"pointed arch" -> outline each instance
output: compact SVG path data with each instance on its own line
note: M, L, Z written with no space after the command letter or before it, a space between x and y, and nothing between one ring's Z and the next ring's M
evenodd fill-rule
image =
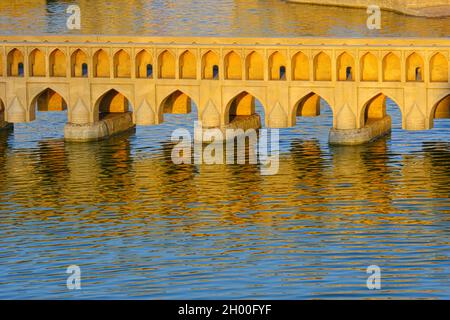
M294 56L292 60L292 74L293 80L300 80L305 81L309 80L310 76L309 75L309 60L307 56L302 52L297 52Z
M15 48L10 51L9 52L7 58L7 65L8 73L7 71L8 76L17 77L23 77L24 75L24 56L22 52L16 48Z
M98 98L95 104L95 109L99 114L99 119L105 119L109 114L118 113L123 113L130 112L132 107L127 97L116 89L110 89Z
M103 49L99 49L94 55L94 77L103 78L109 78L110 76L110 63L108 54Z
M0 99L0 123L4 121L5 117L5 107L3 102L1 98Z
M431 112L429 116L430 122L430 128L434 128L434 120L437 119L450 119L450 94L447 94L447 95L441 98L434 105L431 110Z
M225 70L225 78L229 80L242 80L242 65L241 58L236 52L232 51L226 55L224 60Z
M217 80L219 77L219 57L214 51L210 50L204 54L202 58L202 79Z
M175 114L188 114L192 112L192 108L194 104L190 96L181 90L177 89L170 93L167 97L163 99L159 107L159 113L161 117L164 113Z
M224 123L228 124L239 118L249 116L256 114L256 102L258 102L262 107L264 114L266 109L261 100L259 100L255 95L245 90L240 92L231 98L227 104L225 110L224 117L225 115Z
M153 78L153 58L152 56L147 50L143 49L136 56L136 77L139 78Z
M167 50L164 50L159 56L158 58L159 74L158 73L159 78L164 79L175 79L175 70L176 66L175 59L174 55Z
M275 51L277 52L272 53L269 58L269 74L270 80L286 80L287 77L286 72L286 64L287 66L286 58L279 51Z
M448 61L446 57L442 54L441 53L437 53L431 58L430 63L430 81L433 82L447 82L449 81L448 74L449 70Z
M378 81L379 77L378 66L378 61L377 57L373 54L369 52L368 52L362 56L361 61L361 80L364 81Z
M121 49L121 50L117 51L113 57L114 61L114 77L119 78L130 78L131 76L131 61L130 56L125 50Z
M324 99L321 95L313 91L312 91L302 97L295 103L291 116L292 117L291 121L293 126L297 125L296 124L297 117L313 117L321 115L321 105L327 105L333 114L333 110L329 102Z
M395 54L391 52L390 51L383 59L383 81L390 82L400 82L401 80L401 65L400 58Z
M329 56L325 53L324 52L320 52L315 56L314 61L314 80L317 81L331 81L332 79L331 64L331 60Z
M387 114L387 99L389 99L396 104L399 109L401 113L403 119L403 112L400 104L396 100L382 92L379 92L371 96L363 106L361 110L360 117L361 117L360 122L363 127L371 121L376 120L383 119Z
M63 111L67 110L67 103L63 96L56 91L50 87L47 87L35 95L31 101L30 107L29 109L31 114L30 119L35 119L35 115L36 111L43 112L48 112Z
M66 56L61 50L57 49L55 49L50 55L49 61L50 67L50 76L53 77L66 77L67 64L66 61Z
M88 77L88 59L86 54L83 50L79 49L77 49L72 53L71 58L71 73L72 77Z
M261 55L255 51L253 51L247 56L246 60L246 64L247 80L264 80L264 63L263 59Z
M418 54L415 52L408 56L408 57L406 61L406 80L412 82L423 82L424 80L424 61L422 57Z
M355 79L354 72L355 68L355 64L354 59L349 53L345 52L344 52L338 57L337 62L337 80L340 81L354 81Z
M197 68L196 57L191 51L187 50L180 55L179 62L179 69L180 78L183 79L196 79L197 75Z
M45 77L46 75L46 61L45 55L41 50L36 48L30 53L29 58L29 62L30 70L29 68L30 76L35 77Z

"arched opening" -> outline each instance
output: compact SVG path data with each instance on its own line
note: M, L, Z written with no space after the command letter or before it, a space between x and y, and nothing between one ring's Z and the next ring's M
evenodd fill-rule
M434 105L432 110L432 114L430 118L431 124L430 122L430 127L433 128L435 123L435 119L450 119L450 94L440 100L439 102Z
M416 53L413 53L408 57L406 61L407 73L406 77L407 81L414 82L422 82L424 78L423 79L424 62L421 56Z
M189 51L185 51L180 57L179 67L180 69L180 78L183 79L196 79L196 70L197 68L196 59L193 53Z
M66 68L67 70L66 57L64 53L61 50L57 49L50 54L50 76L53 77L66 77Z
M242 78L242 66L241 59L239 55L233 51L230 51L225 57L224 63L225 67L225 78L229 80L241 80Z
M387 54L383 59L383 81L392 82L397 82L401 81L401 64L400 60L398 56L391 52L391 53Z
M261 55L254 51L248 55L246 59L247 80L264 80L264 63L263 59Z
M17 49L14 49L9 52L7 57L8 71L8 76L19 77L23 77L24 75L24 57L22 53L22 52Z
M41 112L48 112L63 111L67 110L67 104L63 97L55 91L49 88L47 88L40 93L33 99L32 104L32 109Z
M295 125L297 122L297 117L312 118L320 116L321 120L326 119L330 122L330 126L332 126L333 116L333 112L330 105L318 94L314 92L311 92L305 96L298 101L294 106L294 111L292 115L292 123ZM303 119L302 122L310 122L312 126L314 121L314 127L316 127L315 125L318 120L312 120ZM323 122L321 122L321 126L326 125L327 120ZM308 125L309 123L304 123Z
M236 121L240 121L255 115L258 114L261 118L261 122L264 123L264 109L262 103L251 94L246 91L243 91L234 97L227 105L226 109L225 120L226 124L234 123L232 122Z
M398 126L401 130L402 122L401 108L394 102L395 101L382 93L379 93L371 98L363 107L361 115L363 117L362 122L362 126L366 126L372 123L380 120L384 118L389 114L392 118L392 124Z
M110 64L108 55L104 50L100 49L94 55L94 77L103 78L109 78L110 76Z
M330 81L332 80L331 73L331 60L329 56L323 52L321 52L315 56L314 61L314 76L316 81Z
M286 60L284 56L279 52L278 51L274 53L269 57L269 70L270 80L286 80Z
M175 58L169 51L165 50L160 54L158 58L159 72L159 78L164 79L175 79L175 70L176 66L175 62Z
M139 78L153 78L153 59L151 55L145 50L142 50L137 54L136 59L136 77Z
M46 66L45 57L44 53L40 50L39 49L35 49L30 53L29 60L30 68L29 73L30 71L30 76L35 77L45 77L46 75Z
M213 80L217 80L219 77L219 58L217 54L212 51L208 51L207 53L203 55L202 60L202 78L204 79Z
M71 60L71 71L72 77L88 77L88 61L87 56L82 50L78 49L72 53Z
M115 89L111 89L102 96L98 100L96 107L99 113L99 119L103 120L108 118L114 116L114 114L122 113L126 113L130 112L131 106L127 98L122 94Z
M127 52L123 50L119 50L114 56L114 76L117 78L130 78L131 76L131 63L130 56Z
M162 113L175 114L187 114L191 113L192 109L192 101L190 97L186 94L179 90L175 91L162 101Z
M364 81L378 81L378 60L374 54L370 53L366 53L361 59L361 80Z
M309 61L307 56L303 53L299 52L294 55L294 56L292 60L292 69L293 80L301 80L305 81L309 80Z
M443 54L439 53L437 53L431 58L430 63L431 82L448 82L448 62L446 58Z
M354 79L353 71L354 69L354 61L353 57L346 52L344 52L338 57L337 64L337 73L338 71L337 77L338 81L353 81Z

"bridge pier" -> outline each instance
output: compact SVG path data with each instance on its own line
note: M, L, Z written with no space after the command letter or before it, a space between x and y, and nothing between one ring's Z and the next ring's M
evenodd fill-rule
M391 118L389 115L385 115L382 119L370 119L363 128L355 129L339 129L331 128L329 135L329 143L333 145L358 145L374 141L381 137L388 135L391 131Z
M81 124L73 123L66 123L64 130L64 134L65 140L70 141L82 142L95 141L112 136L113 135L127 131L135 127L133 121L131 112L127 112L123 113L110 113L97 122Z

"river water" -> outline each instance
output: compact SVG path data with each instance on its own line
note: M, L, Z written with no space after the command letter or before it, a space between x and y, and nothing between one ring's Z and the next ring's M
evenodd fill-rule
M168 299L263 298L286 299L324 298L449 298L450 168L449 119L437 120L433 130L412 132L402 131L399 108L390 100L388 112L393 118L393 135L363 147L330 147L327 142L333 116L324 102L321 116L310 118L297 118L297 127L280 130L280 172L275 176L262 176L259 165L175 165L171 160L171 133L176 127L191 130L197 111L187 115L165 115L165 123L159 126L146 127L99 142L86 144L64 143L63 128L68 116L65 112L38 112L36 122L15 125L14 131L0 133L0 299L73 298L133 298ZM92 8L80 0L86 32L191 35L297 36L302 35L341 36L345 35L364 36L367 32L359 20L364 10L286 4L281 1L200 1L96 1ZM13 1L7 5L1 1L0 29L4 33L64 33L58 12L64 12L63 1ZM448 19L429 20L385 13L386 28L380 32L386 35L419 36L448 36ZM368 290L366 267L378 264L382 273L382 290ZM77 264L81 269L81 290L68 291L66 267Z

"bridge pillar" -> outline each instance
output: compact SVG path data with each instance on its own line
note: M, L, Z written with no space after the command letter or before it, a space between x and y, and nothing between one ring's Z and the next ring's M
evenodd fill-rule
M430 122L427 118L427 112L426 108L427 104L427 99L426 88L422 85L416 85L418 86L413 85L405 88L404 92L405 98L405 106L403 124L403 129L408 130L423 130L430 129Z
M390 133L391 129L391 118L385 114L384 107L385 101L385 97L378 97L371 101L372 107L368 107L368 119L362 128L360 120L361 117L360 110L358 110L358 95L356 86L351 85L341 84L345 87L335 89L335 94L337 106L341 106L337 111L335 116L334 127L330 130L329 137L329 143L333 145L358 145L370 142Z

